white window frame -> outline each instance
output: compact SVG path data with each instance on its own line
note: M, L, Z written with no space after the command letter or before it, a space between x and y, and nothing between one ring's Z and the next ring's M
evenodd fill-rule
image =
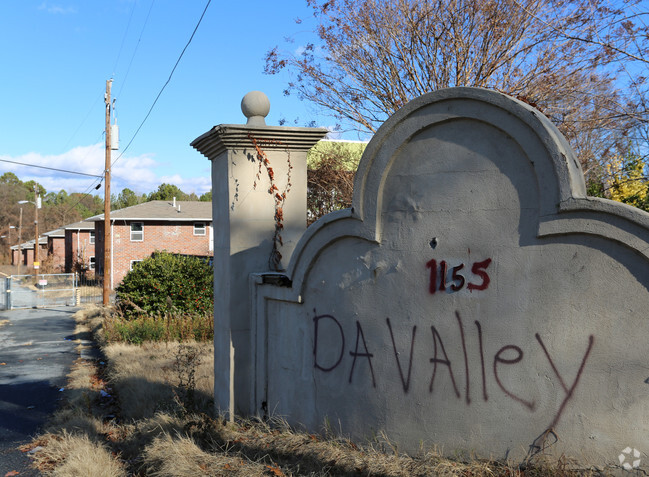
M142 222L131 222L130 225L130 241L133 242L143 242L144 240L144 223ZM133 226L136 224L140 224L141 227L141 231L133 231ZM140 239L134 239L134 233L138 234L142 234Z
M89 244L95 244L95 231L93 230L91 231L89 231Z
M193 225L193 235L196 236L205 236L207 232L207 226L205 222L195 222Z
M138 259L134 260L130 260L130 266L129 270L133 270L134 266L134 264L139 263L143 261L142 259Z
M96 265L95 256L90 256L89 258L88 265L88 269L91 270L95 270Z

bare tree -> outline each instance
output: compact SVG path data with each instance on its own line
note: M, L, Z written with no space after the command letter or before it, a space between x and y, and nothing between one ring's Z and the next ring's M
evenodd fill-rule
M613 1L591 0L588 6L591 12L597 12L601 19L596 23L592 23L585 29L576 29L572 24L555 25L558 34L568 40L586 44L590 50L595 51L606 60L606 64L615 68L617 85L627 93L619 96L624 101L616 106L615 111L620 115L629 118L633 126L629 135L629 150L622 152L629 154L645 163L648 155L647 146L649 139L649 85L647 76L649 72L649 6L644 0L621 0Z
M339 119L357 124L362 130L373 132L389 116L410 100L427 92L453 86L474 86L494 89L511 95L539 108L559 127L574 147L588 177L597 178L610 158L620 149L628 147L628 135L640 118L632 108L639 102L632 91L619 85L620 70L628 60L612 54L601 45L576 38L589 38L605 22L613 22L625 15L623 11L603 8L599 0L306 0L314 12L318 42L306 44L295 53L283 53L276 47L267 54L266 72L273 74L287 67L293 79L286 89L334 114Z

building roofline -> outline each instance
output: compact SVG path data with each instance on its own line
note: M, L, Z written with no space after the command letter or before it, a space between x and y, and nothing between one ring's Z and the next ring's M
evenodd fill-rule
M202 217L180 218L154 217L110 217L111 224L118 221L141 221L176 222L203 222L207 221L212 222L212 216L208 217ZM103 213L101 216L94 217L87 220L91 220L94 222L104 221Z

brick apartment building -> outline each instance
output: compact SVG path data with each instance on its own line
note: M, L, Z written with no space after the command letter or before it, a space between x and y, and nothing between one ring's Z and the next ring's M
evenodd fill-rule
M188 201L177 201L152 201L111 212L110 218L112 239L111 247L112 263L110 276L111 288L116 287L127 273L139 262L150 256L153 252L164 250L168 252L205 257L213 257L212 206L211 202ZM104 218L103 214L87 219L95 224L96 239L95 260L97 274L103 274L103 256Z
M34 240L26 242L11 247L12 253L12 265L17 266L24 266L28 268L32 268L34 259ZM47 256L48 250L48 239L44 236L39 236L39 259L42 260Z
M95 268L95 222L85 220L65 226L65 272L79 271L81 268L92 272Z
M95 248L94 243L95 235L95 222L80 221L43 234L39 239L40 246L39 257L42 265L47 267L41 267L43 272L52 273L69 273L81 269L94 271L95 257ZM31 268L33 264L33 248L34 240L12 247L12 265L22 265Z
M61 273L65 272L65 228L60 228L55 230L44 233L43 236L47 238L47 258L43 256L41 258L41 262L47 263L48 273Z

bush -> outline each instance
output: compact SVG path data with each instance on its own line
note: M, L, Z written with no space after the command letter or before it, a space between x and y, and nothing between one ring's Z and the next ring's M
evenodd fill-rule
M167 313L183 313L204 315L213 311L213 271L211 266L200 258L176 255L166 252L155 252L152 256L137 264L125 277L122 282L116 289L117 304L121 312L127 317L146 315L163 315Z

